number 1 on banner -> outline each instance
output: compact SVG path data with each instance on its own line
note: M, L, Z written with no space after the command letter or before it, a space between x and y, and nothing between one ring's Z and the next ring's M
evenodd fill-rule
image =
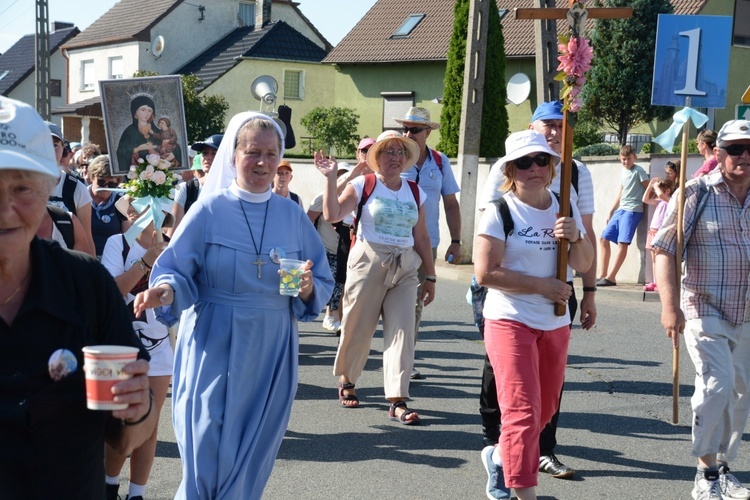
M698 72L698 60L700 45L701 28L696 28L691 30L679 32L679 35L688 37L689 42L686 73L685 76L685 87L680 90L675 90L674 94L696 96L703 96L707 93L696 88Z

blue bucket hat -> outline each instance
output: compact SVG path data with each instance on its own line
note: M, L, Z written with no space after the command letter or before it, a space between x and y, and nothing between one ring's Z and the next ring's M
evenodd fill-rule
M538 120L563 120L563 114L562 109L563 105L562 102L558 100L559 101L544 102L537 107L532 116L531 123L532 123Z

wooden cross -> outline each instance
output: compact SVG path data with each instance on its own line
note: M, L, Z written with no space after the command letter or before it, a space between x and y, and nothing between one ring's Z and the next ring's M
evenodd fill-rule
M261 277L261 266L266 264L266 262L261 260L259 255L256 260L257 261L251 262L251 263L257 266L257 278L260 279Z
M573 0L569 0L568 9L560 8L515 8L515 19L567 19L572 37L579 37L583 30L586 18L597 19L632 18L633 8L597 8L585 9L582 3ZM567 106L563 113L563 126L561 159L560 200L560 214L570 214L570 191L572 171L573 130L569 117ZM557 266L556 278L562 281L567 281L567 264L568 240L560 239L558 243ZM555 315L560 316L567 314L567 306L555 304Z

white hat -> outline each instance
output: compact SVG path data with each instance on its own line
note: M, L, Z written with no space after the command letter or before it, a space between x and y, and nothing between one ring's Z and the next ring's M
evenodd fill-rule
M60 173L57 163L50 129L38 113L30 106L19 101L0 96L0 170L23 170L45 174L58 178Z
M501 172L505 175L507 163L532 153L543 152L559 158L559 154L555 153L549 146L544 136L533 130L525 130L510 134L507 138L505 142L506 155L499 160L499 167Z
M726 142L730 141L750 139L750 121L746 120L730 120L724 124L718 134L717 141L717 145L722 148Z

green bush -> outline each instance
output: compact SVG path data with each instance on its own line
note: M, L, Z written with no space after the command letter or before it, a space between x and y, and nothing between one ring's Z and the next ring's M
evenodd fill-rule
M597 144L593 144L576 149L573 152L573 156L578 158L588 156L615 156L619 155L619 146L607 143L599 143Z
M654 145L654 143L650 142L646 143L645 143L641 151L641 154L649 154L652 152Z
M335 156L350 157L355 154L357 144L360 139L358 135L351 133L357 130L358 126L359 115L353 109L337 107L316 107L300 119L301 123L314 138L312 150L306 145L304 151L312 156L313 152L321 149L327 153L335 149Z

